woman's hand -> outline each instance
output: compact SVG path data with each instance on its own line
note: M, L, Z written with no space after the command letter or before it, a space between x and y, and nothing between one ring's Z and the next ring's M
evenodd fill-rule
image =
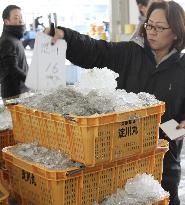
M55 28L55 33L53 38L52 36L51 44L54 45L57 41L59 39L63 39L64 37L64 31L60 29ZM44 33L48 34L48 36L50 32L50 28L46 28L44 31Z
M182 120L176 128L177 129L185 129L185 119L183 122ZM183 136L176 139L177 140L181 140L185 137Z
M177 127L176 128L176 129L180 129L184 128L185 130L185 120L183 121L181 121Z

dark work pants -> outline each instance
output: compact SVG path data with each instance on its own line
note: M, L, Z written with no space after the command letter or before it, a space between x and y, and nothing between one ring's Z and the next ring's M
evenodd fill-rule
M178 195L178 187L180 182L181 174L180 157L181 149L182 151L183 140L173 140L169 142L169 149L167 153L165 154L163 162L163 173L162 180L161 184L164 190L168 191L170 194L170 201L169 205L180 205L180 201Z

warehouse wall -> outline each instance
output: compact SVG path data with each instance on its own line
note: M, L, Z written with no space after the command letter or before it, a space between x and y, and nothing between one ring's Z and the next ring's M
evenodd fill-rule
M138 24L138 18L139 14L136 2L135 0L129 0L129 23L134 24Z
M111 7L110 11L111 11L110 15L111 29L111 40L113 41L117 41L124 40L122 36L124 35L125 31L125 24L133 24L137 25L138 23L138 18L139 14L137 6L135 0L110 0L110 5ZM125 38L126 40L126 35Z

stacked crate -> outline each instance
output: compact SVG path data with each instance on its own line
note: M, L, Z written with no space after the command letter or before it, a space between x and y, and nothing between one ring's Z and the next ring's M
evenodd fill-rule
M86 168L83 171L76 168L72 168L68 170L49 170L39 165L22 160L9 152L8 149L4 149L4 157L9 174L12 191L21 196L22 204L49 205L90 205L95 201L100 202L107 196L112 194L118 188L123 187L128 178L134 177L138 173L144 173L153 174L156 179L161 180L162 170L162 163L163 157L167 149L165 148L157 148L159 124L161 116L164 112L164 102L160 104L141 109L138 109L127 112L113 113L103 115L84 117L54 114L39 111L20 105L8 105L12 115L14 135L16 140L20 142L29 143L36 141L40 145L52 149L65 151L74 160L85 164ZM165 198L161 204L168 204Z
M13 136L13 131L11 125L11 120L9 114L5 108L3 104L2 106L0 103L0 124L1 122L0 127L0 170L3 165L2 150L4 147L9 146L17 144L16 143ZM6 120L8 120L9 121L5 123Z
M13 130L11 129L3 129L5 130L0 130L0 163L1 167L3 163L2 150L3 148L8 146L15 145L16 143L13 136Z
M6 179L6 173L4 171L4 162L2 154L2 150L3 148L8 146L15 145L16 143L13 136L13 131L10 127L6 125L5 127L3 123L0 126L0 183L4 185L7 189L8 185L8 183ZM6 117L5 115L1 115L1 112L0 115L2 116L0 116L3 120L4 123L4 119L2 118ZM4 202L3 203L4 205Z

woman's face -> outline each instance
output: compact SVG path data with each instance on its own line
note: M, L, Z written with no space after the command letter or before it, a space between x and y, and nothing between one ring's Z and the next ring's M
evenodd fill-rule
M147 39L151 48L155 51L163 51L168 53L173 43L173 42L176 38L175 34L174 34L169 26L169 25L165 16L165 11L162 9L155 9L151 14L147 23L147 25L146 29Z

